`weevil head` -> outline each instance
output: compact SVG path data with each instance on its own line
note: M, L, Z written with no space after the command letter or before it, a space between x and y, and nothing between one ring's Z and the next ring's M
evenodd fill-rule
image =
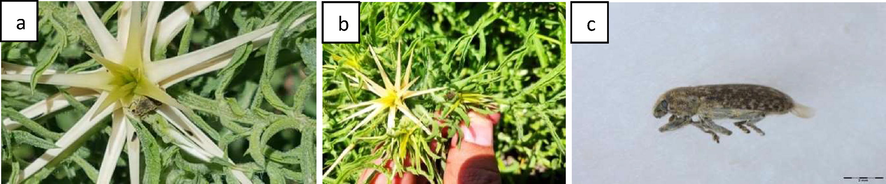
M664 115L670 114L683 117L695 115L698 108L700 104L699 98L691 92L692 88L683 87L681 88L677 88L670 90L664 94L657 100L653 110L653 114L656 118L660 118L666 116Z
M655 118L660 118L668 114L668 101L666 97L666 95L662 95L656 102L656 103L653 110L653 114Z

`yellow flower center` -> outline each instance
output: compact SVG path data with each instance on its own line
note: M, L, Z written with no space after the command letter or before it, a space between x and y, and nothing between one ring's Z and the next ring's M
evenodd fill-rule
M402 100L396 91L391 89L387 89L386 91L386 95L378 99L378 102L385 106L386 107L394 107L401 103Z

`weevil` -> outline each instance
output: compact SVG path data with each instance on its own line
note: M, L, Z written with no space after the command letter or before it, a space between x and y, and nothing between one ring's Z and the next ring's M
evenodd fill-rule
M712 120L723 119L732 119L739 120L733 124L748 134L751 128L762 136L766 134L756 124L767 116L772 115L780 115L790 113L802 118L811 118L814 114L813 109L794 102L790 96L776 89L766 86L750 84L721 84L717 85L708 85L674 88L662 94L656 102L653 111L654 118L660 118L671 113L668 123L658 129L663 132L679 129L687 125L692 125L704 132L712 135L714 141L719 143L719 134L732 135L731 131L722 126L715 124ZM697 116L697 120L692 119Z
M149 97L138 95L133 98L132 102L128 104L126 108L132 115L136 117L141 118L151 113L160 107L162 103Z

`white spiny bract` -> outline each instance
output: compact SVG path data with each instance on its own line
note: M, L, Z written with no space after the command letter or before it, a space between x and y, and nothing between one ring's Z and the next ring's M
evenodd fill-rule
M124 145L128 146L130 179L132 183L139 183L140 170L139 165L140 149L135 127L128 122L126 107L137 97L149 97L163 104L155 111L169 121L173 128L166 128L166 135L173 135L174 143L183 150L206 162L213 158L219 158L233 163L215 143L182 113L191 111L166 93L164 89L184 80L223 68L231 61L234 48L251 41L256 45L265 44L275 29L279 27L276 23L199 50L172 58L155 61L151 59L151 47L154 42L154 48L163 48L182 30L190 15L209 6L213 2L192 2L185 5L158 22L163 2L149 2L147 10L142 19L141 2L124 2L119 11L116 39L104 25L88 2L77 1L76 5L99 46L102 55L87 53L104 67L95 70L77 73L64 73L48 69L33 82L30 77L36 68L2 62L2 80L25 82L64 86L71 86L65 90L77 100L82 101L97 97L96 102L75 125L66 132L55 144L57 148L49 149L24 169L18 177L19 181L26 179L42 169L48 164L64 153L76 149L73 144L80 139L101 120L111 114L112 119L111 132L99 172L98 183L109 183ZM35 118L61 109L70 105L60 93L20 111L27 118ZM240 183L251 183L250 178L241 171L232 169L231 172ZM3 119L3 126L9 129L17 129L21 124L10 119ZM292 25L298 25L314 15L309 14L297 19Z

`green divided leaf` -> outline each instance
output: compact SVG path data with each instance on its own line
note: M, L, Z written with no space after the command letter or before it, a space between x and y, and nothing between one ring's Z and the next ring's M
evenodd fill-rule
M147 128L139 120L130 119L130 123L134 126L140 142L141 148L140 150L142 151L145 159L144 168L142 179L142 182L148 184L156 184L160 182L160 179L163 174L161 169L162 163L161 165L162 160L160 155L160 148L156 140Z

